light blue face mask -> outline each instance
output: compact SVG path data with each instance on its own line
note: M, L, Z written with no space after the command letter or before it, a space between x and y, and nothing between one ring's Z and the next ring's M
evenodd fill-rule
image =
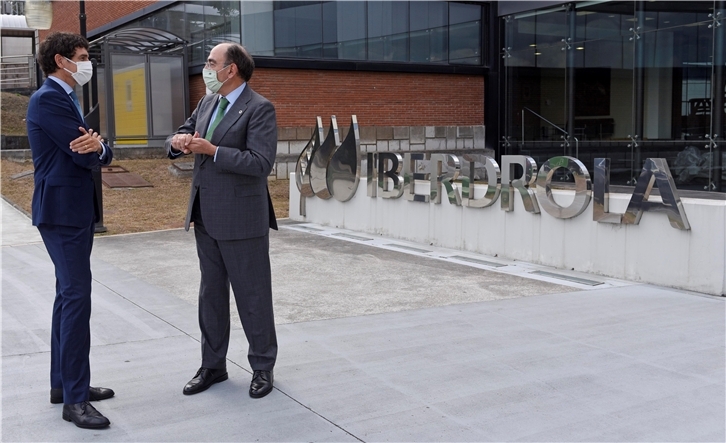
M217 71L208 68L204 68L202 73L204 82L207 88L213 93L217 93L222 86L228 79L227 78L224 82L220 82L217 77L219 72L231 66L232 65L228 65L224 67Z

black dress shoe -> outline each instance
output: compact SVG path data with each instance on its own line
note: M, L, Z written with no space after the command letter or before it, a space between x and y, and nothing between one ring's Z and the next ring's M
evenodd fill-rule
M89 401L97 401L107 399L113 397L116 393L111 389L107 388L93 387L89 387ZM63 390L60 388L51 388L50 393L50 402L53 404L58 404L63 403Z
M272 371L268 371L254 370L252 381L250 386L249 395L253 398L261 398L265 396L271 392L273 387L273 375Z
M213 384L221 382L228 379L228 375L226 368L218 369L203 368L202 366L198 371L192 380L191 380L183 387L183 395L192 395L206 390Z
M67 421L72 422L78 427L82 428L95 429L105 428L110 425L110 421L93 407L88 401L70 405L64 404L63 409L62 418Z

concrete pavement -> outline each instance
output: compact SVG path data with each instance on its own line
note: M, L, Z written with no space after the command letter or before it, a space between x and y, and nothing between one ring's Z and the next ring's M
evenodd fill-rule
M2 201L2 441L690 441L726 441L726 306L723 298L615 280L312 225L283 222L280 231L271 233L273 287L280 352L275 372L275 391L256 401L247 396L250 378L244 334L235 318L227 363L231 379L195 396L183 396L180 389L197 370L200 361L196 303L199 275L193 234L178 230L95 238L93 259L92 384L114 388L117 397L94 404L113 422L109 430L81 430L61 419L61 406L48 403L49 329L54 287L53 268L42 243L26 216Z

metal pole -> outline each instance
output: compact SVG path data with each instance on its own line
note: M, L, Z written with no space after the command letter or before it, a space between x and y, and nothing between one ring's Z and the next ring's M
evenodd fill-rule
M714 191L725 191L722 176L723 163L722 158L723 147L726 143L726 134L724 134L724 121L726 117L724 98L726 94L725 64L726 40L726 1L721 0L715 2L714 14L713 33L714 40L713 77L712 83L713 99L711 108L712 112L712 124L711 139L713 148L711 154L712 163L711 168L714 175L713 181Z
M103 205L102 182L102 174L100 165L92 170L92 175L94 182L96 201L99 213L99 221L95 224L94 233L100 233L107 232L107 228L103 224ZM80 35L86 39L87 34L86 25L85 0L79 0L79 15ZM86 116L87 123L92 112L89 103L89 84L83 85L83 105ZM96 115L95 118L91 118L92 124L98 126L92 129L99 131L100 121ZM96 67L94 63L94 75L91 80L97 85ZM94 93L98 88L94 86ZM98 113L96 109L94 115ZM97 101L96 95L94 98Z
M82 37L86 38L87 34L86 25L85 0L79 0L79 12L80 34ZM83 85L83 107L85 113L89 112L88 84Z
M634 123L633 131L635 140L644 140L644 99L645 93L644 89L645 85L645 46L644 38L639 35L644 31L645 15L645 1L639 0L635 2L636 9L635 14L635 31L634 46L635 54L634 66L635 88L634 92L635 96ZM642 167L641 152L641 144L633 141L632 148L631 180L634 182L639 171Z
M566 117L566 122L565 126L566 132L566 140L565 144L566 150L566 155L572 156L572 152L569 148L569 142L570 138L575 132L575 111L574 107L575 97L575 52L573 46L576 36L576 15L574 9L573 4L568 4L567 9L567 21L569 26L568 39L564 48L566 55L565 59L566 63L566 95L565 99Z

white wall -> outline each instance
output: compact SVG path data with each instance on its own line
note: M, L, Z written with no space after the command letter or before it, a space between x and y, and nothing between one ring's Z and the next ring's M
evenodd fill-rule
M474 252L607 276L718 295L726 293L726 201L681 198L692 230L682 231L671 227L666 214L646 211L638 225L614 225L592 221L592 203L580 216L565 220L556 218L546 213L532 214L525 211L520 196L515 194L515 210L507 213L500 208L498 199L492 207L479 209L451 205L445 198L441 204L411 202L404 199L370 198L366 192L366 179L362 177L355 196L350 201L342 203L334 199L306 198L306 218L299 215L299 194L293 173L290 177L290 219L297 220ZM611 213L624 213L630 198L629 194L614 194L610 198ZM417 193L428 193L428 181L416 184Z

